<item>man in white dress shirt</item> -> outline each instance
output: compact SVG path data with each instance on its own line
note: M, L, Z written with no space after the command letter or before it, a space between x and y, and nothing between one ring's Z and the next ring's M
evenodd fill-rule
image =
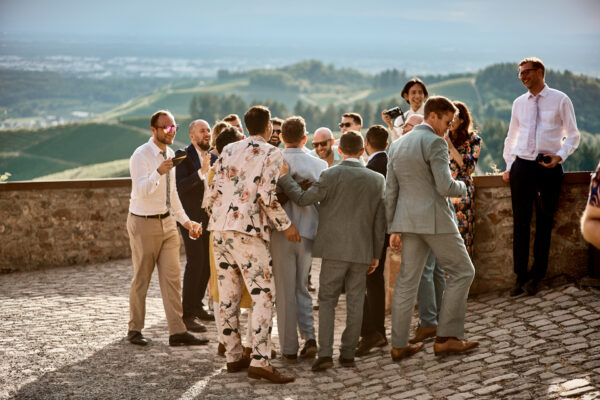
M130 159L130 171L132 182L132 188L127 225L132 253L133 275L130 290L130 318L127 338L131 343L143 346L148 344L148 340L141 333L144 326L146 294L155 265L157 266L160 289L170 334L169 341L170 346L203 345L209 342L205 339L199 339L187 332L182 316L181 287L181 278L179 258L180 241L176 225L176 220L189 231L196 233L202 233L201 225L190 220L183 209L178 196L173 161L174 151L166 146L173 143L177 128L173 115L169 111L161 110L152 115L150 126L153 135L148 142L137 148Z
M513 251L514 271L517 276L515 286L511 292L512 297L526 292L531 296L537 293L539 284L546 274L554 214L557 208L563 175L562 163L573 153L579 144L580 138L572 102L564 93L548 87L545 83L545 66L539 58L526 58L520 62L518 76L528 91L516 99L513 104L510 124L504 148L503 155L506 162L506 170L503 174L503 180L511 185L513 217L514 222ZM534 248L534 261L529 273L528 268L530 234L530 224L534 202L536 206L536 230Z

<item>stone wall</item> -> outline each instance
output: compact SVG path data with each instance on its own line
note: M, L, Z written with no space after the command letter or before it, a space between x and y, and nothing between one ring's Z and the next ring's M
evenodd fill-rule
M0 272L5 272L55 266L92 263L130 256L128 237L125 224L131 187L130 178L101 180L50 182L12 182L0 184ZM513 284L512 261L512 214L510 202L510 188L497 176L476 177L474 260L476 275L471 292L478 293L509 288ZM565 274L575 277L584 276L587 270L587 246L579 232L579 218L585 206L590 176L588 172L566 173L553 235L548 277ZM386 272L386 282L390 294L400 265L400 255L395 255Z

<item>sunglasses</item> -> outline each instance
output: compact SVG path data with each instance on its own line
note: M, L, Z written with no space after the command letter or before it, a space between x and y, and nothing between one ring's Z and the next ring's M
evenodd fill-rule
M344 123L340 123L337 125L341 128L345 128L344 127L348 128L352 126L352 123L348 122Z
M159 129L163 129L164 132L167 133L175 132L176 133L179 128L180 127L176 125L173 125L169 126L165 126Z
M313 148L321 147L325 147L331 140L332 139L328 139L328 140L320 142L312 142Z
M273 132L275 134L279 134L277 135L281 134L282 130L280 129L274 129Z

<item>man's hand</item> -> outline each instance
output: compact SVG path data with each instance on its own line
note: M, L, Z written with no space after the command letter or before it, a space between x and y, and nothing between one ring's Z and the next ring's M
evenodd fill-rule
M280 177L285 175L289 173L289 166L284 160L283 162L280 171Z
M201 224L190 220L183 224L184 228L185 228L190 232L198 234L198 233L201 235L203 231L202 226Z
M545 158L546 156L551 158L551 161L548 163L540 162L539 164L547 168L554 168L558 163L562 161L562 159L560 156L553 154L544 154Z
M373 258L373 259L372 263L368 266L367 273L367 275L369 275L373 273L375 271L379 264L379 259Z
M278 192L276 194L278 202L283 206L284 205L289 201L289 197L283 192Z
M301 238L297 229L292 223L287 229L283 231L285 235L287 240L291 242L300 242Z
M389 129L393 129L394 128L392 119L386 112L386 110L383 110L381 114L381 117L382 119L386 124L389 128Z
M164 175L166 173L172 168L173 168L173 163L172 159L167 159L162 162L157 169L157 171L160 175Z
M210 163L211 157L209 152L206 152L202 157L202 161L201 174L204 176L206 176L210 167Z
M502 175L502 179L505 183L509 184L510 182L510 170L505 170Z
M390 236L390 246L393 250L397 251L401 251L402 249L402 244L401 233L392 233Z
M306 179L298 183L302 190L305 191L309 189L313 184L314 182L309 179Z

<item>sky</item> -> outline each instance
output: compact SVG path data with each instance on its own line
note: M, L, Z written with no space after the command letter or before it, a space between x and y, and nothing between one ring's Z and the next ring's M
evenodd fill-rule
M600 0L458 1L317 1L311 0L291 2L270 0L243 1L131 0L0 0L0 37L4 39L40 38L82 44L90 43L89 52L94 52L93 43L100 41L118 43L124 46L149 45L168 56L170 46L186 53L212 47L229 48L245 57L263 57L265 51L291 58L320 58L326 61L368 66L371 59L383 68L408 58L414 63L443 65L443 59L465 68L483 63L516 61L527 56L536 55L557 68L600 76ZM390 65L381 65L386 58Z

